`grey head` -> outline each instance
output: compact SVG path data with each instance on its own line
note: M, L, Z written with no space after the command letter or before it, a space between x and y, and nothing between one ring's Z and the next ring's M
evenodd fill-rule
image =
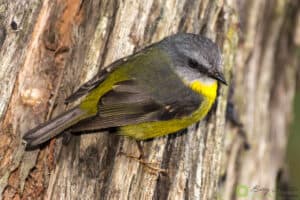
M178 75L186 81L190 82L197 79L201 79L202 82L210 83L216 81L216 80L224 84L227 84L222 71L222 58L220 50L218 46L214 42L207 38L203 36L195 34L187 33L179 33L166 38L160 42L159 46L160 45L170 56L176 71Z

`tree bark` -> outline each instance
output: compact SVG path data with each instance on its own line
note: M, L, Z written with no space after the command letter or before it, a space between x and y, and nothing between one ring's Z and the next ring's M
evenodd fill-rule
M293 39L298 4L297 0L281 1L271 1L255 0L251 1L167 0L114 1L108 0L32 0L28 1L18 0L0 2L0 85L1 89L0 110L1 121L0 146L0 189L1 199L213 199L217 198L232 199L236 198L234 191L238 184L257 184L271 189L275 186L277 173L282 167L287 135L286 130L289 121L290 107L294 91L296 64ZM189 128L187 134L180 133L144 142L143 147L147 162L154 163L155 168L167 169L164 174L150 168L134 159L126 157L122 153L139 156L138 148L133 140L104 132L83 135L74 137L67 146L61 145L62 138L54 139L40 149L32 151L25 151L21 138L26 131L72 107L64 105L64 99L83 83L88 80L99 70L114 61L165 37L176 32L191 32L203 34L216 41L223 51L224 67L225 74L235 91L233 97L245 127L251 149L241 154L242 138L236 133L238 128L225 126L225 113L229 87L221 87L215 108L205 120Z
M296 88L296 76L300 59L298 50L300 45L299 38L300 17L300 2L295 0L279 1L274 0L266 1L257 0L259 1L243 1L237 8L239 14L241 27L239 47L233 72L233 77L232 84L235 92L234 99L235 105L239 112L251 147L248 151L243 151L243 143L240 137L237 137L236 130L228 127L226 132L225 143L226 154L223 158L223 168L222 176L226 178L222 185L220 192L223 200L240 199L275 199L281 189L278 184L280 180L283 170L287 167L285 157L288 134L288 128L291 118L293 99Z

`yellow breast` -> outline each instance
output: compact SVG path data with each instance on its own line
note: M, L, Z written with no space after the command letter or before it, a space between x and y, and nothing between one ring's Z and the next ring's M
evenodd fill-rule
M176 132L185 128L196 122L197 122L205 117L213 104L216 98L217 94L217 86L218 88L217 81L210 84L206 84L199 81L195 81L190 84L190 88L201 95L201 100L202 98L201 104L198 109L194 111L191 115L184 118L178 119L174 119L166 121L148 122L121 127L120 132L121 135L132 137L138 140L143 140L151 138L157 137Z
M218 86L217 81L213 81L215 82L209 84L205 83L203 83L197 80L198 81L193 81L190 85L191 89L200 94L201 96L203 101L202 101L200 106L199 107L192 115L190 120L194 123L204 118L207 114L211 108L211 107L215 101L215 100L217 96L217 88Z

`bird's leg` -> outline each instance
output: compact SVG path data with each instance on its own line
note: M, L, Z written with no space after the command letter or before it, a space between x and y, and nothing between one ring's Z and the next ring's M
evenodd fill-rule
M145 159L145 155L143 149L142 142L136 140L136 142L140 155L138 157L133 155L125 154L127 153L121 152L121 153L127 157L133 159L137 161L146 167L152 170L153 171L160 173L167 174L167 171L168 170L157 167L155 167L160 163L150 162L146 161ZM154 166L155 164L156 166Z
M145 155L143 149L142 142L141 141L137 141L136 139L136 143L140 154L139 159L143 159Z

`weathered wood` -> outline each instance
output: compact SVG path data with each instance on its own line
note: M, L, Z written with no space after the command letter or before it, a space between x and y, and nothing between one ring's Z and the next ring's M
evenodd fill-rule
M84 135L73 139L68 146L62 146L59 138L40 150L26 152L21 144L21 134L45 120L67 109L63 103L63 99L82 83L90 78L100 67L108 64L170 34L180 31L198 32L201 30L213 39L217 36L213 33L227 29L230 20L216 27L217 20L222 17L221 11L223 2L197 1L104 1L46 1L40 2L27 2L22 11L34 19L26 21L19 20L20 32L10 33L8 37L20 37L24 43L17 41L11 42L19 47L9 46L10 39L6 38L1 53L7 55L11 51L21 51L20 55L2 66L14 66L15 73L10 73L10 80L0 82L11 90L5 90L5 99L1 99L3 121L2 119L1 150L1 191L4 199L17 198L88 199L111 199L140 198L145 199L156 198L165 199L200 198L198 197L212 198L215 194L219 172L220 154L224 120L225 101L223 95L219 99L220 105L217 109L218 121L213 115L208 123L203 122L200 129L190 128L195 133L161 138L143 143L148 162L158 163L156 167L167 169L167 174L157 173L133 159L123 156L120 152L139 156L134 140L104 133ZM11 19L14 13L5 10L6 19ZM10 7L17 7L20 2L10 3ZM226 96L226 89L220 92ZM29 27L27 32L21 27ZM6 26L10 22L3 22ZM225 39L220 39L220 44ZM7 73L1 76L7 77Z
M142 0L138 1L126 0L81 0L7 1L0 2L0 85L1 89L0 110L1 121L0 146L0 191L2 199L183 199L212 199L217 198L234 199L234 190L238 184L260 184L265 187L274 187L276 175L282 164L286 137L286 127L291 109L288 105L292 100L295 69L293 47L288 38L293 36L291 24L296 23L291 13L297 13L297 0L281 1L269 1L255 0L251 1L167 0ZM228 87L222 87L216 108L205 121L196 126L189 127L188 134L177 134L145 142L143 146L147 162L156 163L154 167L166 169L167 173L159 173L135 160L124 156L123 153L140 156L134 140L107 133L84 134L73 138L67 146L61 145L61 138L54 139L39 150L25 151L21 139L22 134L31 128L73 106L66 107L62 101L80 85L92 77L99 69L120 58L176 32L200 32L216 41L223 51L224 69L227 78L233 77L234 97L248 136L251 149L241 155L243 141L235 132L235 128L226 128L228 134L224 135L225 127L225 112ZM217 191L221 171L227 172L227 178L221 185L221 190ZM230 152L230 156L224 155L221 163L222 153L227 153L224 149L224 136L226 136L225 146ZM279 50L284 43L286 50L283 56ZM290 60L288 67L281 67L287 63L286 59ZM278 157L270 164L275 153ZM289 10L290 4L295 4L293 9Z

